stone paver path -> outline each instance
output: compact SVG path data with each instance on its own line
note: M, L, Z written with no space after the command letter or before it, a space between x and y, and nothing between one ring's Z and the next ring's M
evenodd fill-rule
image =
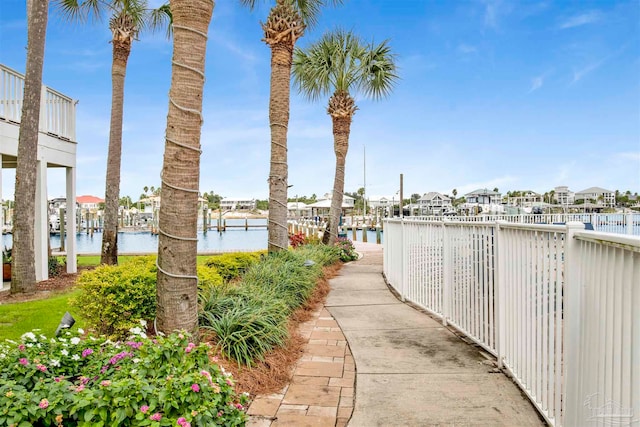
M342 427L346 425L353 411L355 372L355 364L345 338L337 323L324 307L314 313L311 320L302 324L299 330L302 336L308 340L303 355L296 365L290 384L279 393L266 396L259 396L251 404L248 411L250 418L249 427Z

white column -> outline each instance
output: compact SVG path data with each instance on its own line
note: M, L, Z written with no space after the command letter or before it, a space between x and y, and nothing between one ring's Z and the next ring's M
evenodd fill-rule
M5 223L4 212L2 192L2 164L3 156L0 152L0 250L4 250L5 245L4 236L1 229L4 225Z
M495 290L494 301L497 312L496 330L497 346L496 345L498 366L502 369L504 361L506 349L506 293L505 252L502 245L503 233L501 226L508 222L504 220L496 221L494 245L495 268L494 275Z
M76 253L77 255L76 240L77 229L76 220L76 176L74 167L68 167L66 170L66 216L67 220L66 227L67 233L66 246L65 244L67 255L67 273L77 273L77 264Z
M34 238L35 264L35 268L36 280L39 281L48 279L48 252L49 230L48 210L47 189L47 168L45 160L38 160L37 165L35 211Z
M564 341L563 346L564 360L570 362L564 364L564 368L562 398L564 405L562 425L571 426L583 424L578 420L584 419L584 400L586 396L581 392L580 381L582 366L580 362L581 342L581 327L583 314L581 309L583 296L583 286L580 277L580 257L579 246L574 237L576 231L584 230L584 224L580 222L567 222L567 231L565 236L564 261L565 286L563 299L564 317Z
M449 219L443 218L441 226L442 226L442 279L443 281L441 290L442 296L442 325L447 326L448 319L451 315L451 307L453 276L453 264L448 226L450 222Z

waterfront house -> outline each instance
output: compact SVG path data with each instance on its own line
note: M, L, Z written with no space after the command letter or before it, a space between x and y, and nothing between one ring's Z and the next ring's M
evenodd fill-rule
M385 209L389 207L393 202L393 198L384 196L371 196L367 198L367 203L369 207L373 210L380 208Z
M105 200L95 196L89 195L85 195L81 196L78 196L76 200L80 208L84 210L95 212L100 209L100 204L105 202Z
M37 172L36 187L34 237L35 271L36 281L48 279L48 252L50 221L49 216L49 205L47 191L47 172L49 168L63 168L66 173L66 204L69 208L66 213L71 217L76 216L76 152L78 144L76 137L76 107L77 101L61 93L43 85L41 95L37 154L36 165ZM3 83L0 89L0 200L2 200L2 169L16 169L20 125L23 104L24 76L15 70L0 64L0 79ZM66 247L67 255L67 273L76 273L76 240L70 238ZM76 224L71 220L68 225L68 233L73 236L76 232ZM5 224L4 209L0 209L0 223ZM5 243L0 241L3 248Z
M479 189L466 194L465 193L466 202L469 204L487 205L496 204L500 204L502 198L501 193L490 190L486 189Z
M590 201L600 206L610 207L614 207L616 203L615 192L603 188L597 187L591 187L584 190L575 193L575 200L583 200L585 203Z
M332 193L328 193L323 196L324 197L316 202L307 206L307 207L311 209L311 216L313 217L328 218L330 209L332 197ZM343 195L342 207L342 216L352 214L354 210L355 199L347 195Z
M569 190L567 186L558 186L554 188L554 199L558 204L566 206L575 203L575 193Z
M417 202L418 208L420 215L441 215L448 211L452 210L452 200L447 196L437 192L425 193Z
M226 210L253 210L257 208L257 203L256 199L240 198L226 197L220 201L220 207L223 211Z
M309 217L311 214L311 208L306 204L302 202L288 202L287 205L287 214L288 218L292 218Z

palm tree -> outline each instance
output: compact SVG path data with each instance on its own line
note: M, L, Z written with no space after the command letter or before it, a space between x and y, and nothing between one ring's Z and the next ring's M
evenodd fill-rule
M161 192L163 198L159 215L159 232L157 290L157 328L166 333L181 329L197 334L197 276L196 272L198 203L200 166L200 141L202 118L202 103L207 33L214 5L213 0L171 0L171 9L173 17L173 45L172 74L166 130L166 138L162 173Z
M100 16L104 11L110 14L109 27L112 33L113 54L112 59L112 97L109 142L106 176L104 222L102 240L101 263L113 265L117 264L117 235L122 143L123 106L124 102L124 85L127 63L133 42L137 37L140 31L147 28L154 30L162 26L167 26L171 16L168 3L157 9L149 9L146 0L59 0L63 15L72 20L84 20L90 15Z
M265 36L263 40L271 47L271 75L269 113L271 136L271 148L269 184L268 252L273 252L288 248L287 211L288 168L287 159L287 134L290 106L290 90L291 68L294 47L297 40L303 36L305 29L314 25L321 9L328 3L335 5L342 3L342 0L276 0L276 4L271 10L266 22L262 26ZM240 0L243 4L253 8L257 0Z
M345 162L348 149L351 120L357 109L352 92L377 100L387 96L390 92L397 77L393 54L386 40L378 45L364 43L351 32L337 31L325 34L320 41L312 45L307 50L295 49L293 67L294 84L300 92L313 101L330 94L327 112L331 117L333 123L334 149L336 156L336 166L333 191L328 228L323 237L323 243L333 244L336 239L343 197L344 186Z
M27 1L28 34L23 106L19 132L15 187L15 204L13 237L11 293L25 293L35 291L36 284L35 267L34 234L37 163L37 155L40 109L43 63L48 14L48 0Z

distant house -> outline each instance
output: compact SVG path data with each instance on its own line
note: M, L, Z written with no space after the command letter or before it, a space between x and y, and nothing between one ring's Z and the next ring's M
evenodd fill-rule
M519 196L515 196L507 197L507 204L514 206L523 206L530 207L539 204L543 202L543 196L540 194L530 190L526 191L521 191Z
M99 204L105 202L105 200L98 197L93 196L89 195L83 195L76 198L77 205L79 205L81 209L92 210L99 210Z
M479 189L466 194L465 193L466 203L471 204L487 205L496 204L500 204L502 198L501 193L492 191L485 188L486 189Z
M393 202L393 198L384 196L371 196L367 198L367 202L368 206L372 209L385 208L390 207Z
M153 214L160 209L161 201L161 195L152 195L139 200L140 209L139 213L148 213ZM200 212L207 204L207 199L201 198L203 197L198 197L198 206L197 208Z
M240 198L236 198L228 197L220 200L220 206L222 210L253 210L257 208L257 203L256 199Z
M614 207L616 203L615 192L603 188L597 187L591 187L584 190L575 193L575 200L583 200L584 202L588 202L591 200L595 201L596 204L600 206Z
M447 196L437 192L430 192L425 194L417 201L418 209L421 215L441 215L452 209L452 200Z
M287 214L288 218L292 218L309 217L311 214L311 208L306 204L302 202L287 202Z
M561 205L569 205L575 203L575 194L569 190L567 186L557 186L554 190L554 198L557 203Z
M323 198L314 203L306 206L311 209L311 216L314 217L318 216L321 217L328 217L331 205L332 197L332 193L326 193ZM352 212L354 208L355 203L355 199L347 195L343 195L342 208L342 214L345 215Z

